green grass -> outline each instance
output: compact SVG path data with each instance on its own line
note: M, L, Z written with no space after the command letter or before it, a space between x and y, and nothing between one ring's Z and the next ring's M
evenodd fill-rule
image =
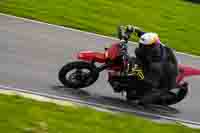
M43 21L56 24L88 31L102 34L106 35L115 36L116 32L116 27L119 25L131 24L136 25L142 28L147 31L151 31L159 33L161 37L161 40L177 50L200 55L200 4L196 4L188 2L184 0L140 0L0 0L0 12L8 13L15 15Z
M154 123L148 120L123 114L117 115L112 114L103 112L98 112L95 110L81 107L61 106L51 103L38 102L33 100L28 99L17 96L0 95L0 128L2 133L66 133L70 132L71 133L118 133L116 132L123 133L129 133L133 132L138 133L161 133L159 132L166 133L196 133L200 132L200 130L195 129L191 129L180 125L175 125Z

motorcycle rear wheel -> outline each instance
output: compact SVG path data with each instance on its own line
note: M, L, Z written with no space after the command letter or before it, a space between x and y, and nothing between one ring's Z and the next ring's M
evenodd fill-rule
M90 63L82 61L76 61L67 64L62 67L58 74L59 81L66 87L71 88L77 89L82 88L89 86L95 82L98 78L99 77L99 73L96 68L96 66ZM67 77L67 75L70 71L74 70L75 68L77 71L69 75L69 77ZM90 71L88 72L83 72L84 69Z

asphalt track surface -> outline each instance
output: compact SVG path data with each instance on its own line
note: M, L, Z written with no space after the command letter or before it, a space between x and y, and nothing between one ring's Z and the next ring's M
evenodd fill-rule
M106 44L109 44L114 41L112 39L92 34L88 34L68 29L60 28L56 26L33 22L2 15L0 15L0 85L14 87L22 89L26 89L31 91L45 93L47 94L65 97L72 97L83 100L92 102L112 105L136 110L140 110L140 108L128 104L123 101L124 97L119 94L113 93L112 89L106 81L107 77L106 72L101 73L100 77L96 83L87 88L77 91L67 88L63 88L57 78L59 69L66 63L75 59L76 53L82 50L88 50L103 51ZM200 122L200 107L199 103L200 97L200 77L193 77L188 80L190 84L190 92L186 99L175 105L171 106L173 110L164 115L193 121ZM177 53L178 60L183 64L188 64L200 68L200 58ZM134 46L130 44L130 53L134 52Z

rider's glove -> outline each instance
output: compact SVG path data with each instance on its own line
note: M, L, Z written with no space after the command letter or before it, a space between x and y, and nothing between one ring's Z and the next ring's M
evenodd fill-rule
M141 32L141 29L139 27L130 25L127 25L126 28L126 32L130 33L137 32L135 33Z
M131 25L127 25L126 28L126 32L130 33L134 32L134 27Z

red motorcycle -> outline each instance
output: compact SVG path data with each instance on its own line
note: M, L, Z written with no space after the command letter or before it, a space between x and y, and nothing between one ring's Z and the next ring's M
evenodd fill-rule
M126 96L129 101L131 96L132 97L133 93L129 93L132 89L139 87L134 83L142 83L142 79L144 78L141 67L134 64L135 58L128 55L127 48L128 40L131 34L123 32L122 28L119 28L118 35L120 41L112 44L109 48L105 48L105 52L83 51L79 53L77 57L80 60L78 61L71 62L63 66L59 72L58 78L62 84L66 87L77 89L86 87L91 85L98 79L100 71L107 70L108 72L108 81L116 93L126 92ZM189 66L183 65L178 65L179 69L179 73L176 81L177 87L173 89L168 91L168 95L172 95L175 97L171 100L163 102L168 105L175 104L179 102L184 99L188 92L188 83L184 81L184 78L189 76L196 75L200 75L200 70L193 68ZM97 63L95 62L103 64L98 66L94 63ZM158 104L163 104L161 103L155 103Z

